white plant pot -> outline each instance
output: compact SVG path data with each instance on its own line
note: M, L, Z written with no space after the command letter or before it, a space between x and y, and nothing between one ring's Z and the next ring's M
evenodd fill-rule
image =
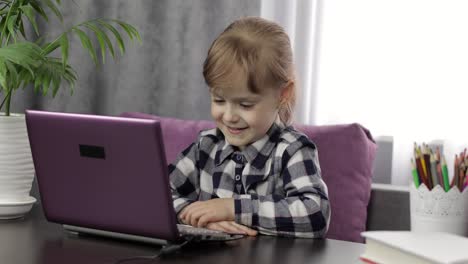
M26 201L31 199L29 195L34 177L34 169L29 141L26 126L24 114L12 114L9 116L5 116L4 113L0 113L0 203L6 203Z

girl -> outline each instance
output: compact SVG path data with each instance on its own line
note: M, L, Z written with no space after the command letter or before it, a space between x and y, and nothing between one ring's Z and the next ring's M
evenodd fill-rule
M259 232L263 234L313 238L325 236L329 225L330 209L326 184L322 181L316 146L304 135L290 127L293 106L295 101L295 86L292 53L289 38L279 25L261 18L247 17L236 21L229 25L213 43L205 60L203 72L211 97L211 114L218 128L200 132L197 140L182 153L170 168L170 179L174 206L180 222L194 226L254 236Z

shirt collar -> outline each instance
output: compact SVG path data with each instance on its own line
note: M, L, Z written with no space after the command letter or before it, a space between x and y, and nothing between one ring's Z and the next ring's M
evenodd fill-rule
M217 128L217 135L220 140L218 144L218 145L215 157L215 165L218 166L222 164L226 158L227 158L234 152L239 148L236 147L231 145L225 140L224 136L221 131Z
M247 161L254 167L259 170L263 168L267 160L268 160L273 149L279 140L281 132L281 129L285 127L281 122L274 122L270 128L267 132L266 135L253 143L247 146L242 152ZM224 136L221 131L217 128L217 135L220 140L216 154L215 158L215 162L216 166L221 165L224 161L227 158L234 152L240 150L236 147L231 145L225 140Z

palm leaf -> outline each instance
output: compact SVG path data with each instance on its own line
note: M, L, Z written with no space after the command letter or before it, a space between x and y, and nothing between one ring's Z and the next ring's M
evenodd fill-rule
M26 35L24 27L24 24L22 19L19 19L19 26L18 24L19 29L18 29L20 32L23 38L25 39L27 38Z
M69 51L69 41L67 35L68 34L64 34L60 39L60 45L61 49L62 61L63 67L66 67L68 61Z
M36 13L40 15L44 20L48 22L48 17L46 13L42 7L41 4L41 3L42 2L33 0L28 3L32 6Z
M112 44L103 30L91 22L85 22L87 23L83 23L83 26L92 30L95 34L99 43L99 45L101 49L102 62L104 65L105 61L106 45L110 47L111 50L112 48L112 55L113 53L113 49Z
M65 79L68 83L70 87L71 93L73 93L74 84L77 79L76 73L70 65L63 66L62 60L55 58L47 58L43 65L44 69L44 73L51 76L52 92L54 98L57 93L61 83L62 79ZM44 95L48 92L43 90ZM49 86L48 82L43 84Z
M18 74L20 82L18 85L18 87L22 86L23 88L27 86L26 85L30 84L34 80L34 76L27 70L26 69L22 69L20 70L19 70Z
M93 38L97 39L98 44L101 51L102 63L105 63L105 55L107 48L114 59L115 57L114 47L107 33L110 32L115 38L122 54L125 52L125 45L122 36L116 28L110 23L115 23L121 26L127 34L131 40L136 39L141 43L141 38L137 30L132 26L124 22L116 20L92 19L73 26L59 36L53 41L44 45L43 46L43 54L48 55L61 46L62 52L62 60L65 65L68 60L69 39L65 36L71 33L75 33L79 38L83 47L87 50L94 63L98 66L98 62L96 50L91 40ZM81 29L86 29L95 34L93 37Z
M9 41L10 34L14 34L14 30L10 32L11 25L11 21L16 21L16 17L18 12L18 5L21 4L17 1L10 4L10 7L6 16L2 21L1 25L0 38L0 42L8 43ZM7 39L4 41L2 40Z
M135 37L141 45L141 38L138 31L137 32L136 28L129 24L122 21L113 19L112 21L118 23L127 33L131 40Z
M76 73L72 67L68 64L64 67L62 62L60 58L45 57L41 65L35 68L35 76L31 76L30 72L23 69L19 74L23 81L20 85L24 88L31 84L33 85L34 92L38 94L45 95L49 92L52 86L52 94L54 98L61 84L62 80L67 81L70 87L72 94L74 87L75 81L77 80Z
M113 33L114 37L115 37L122 55L125 53L125 46L122 38L120 34L116 29L116 28L111 25L112 24L105 22L107 21L100 19L102 20L96 20L100 25L106 28Z
M76 27L75 27L71 30L74 32L78 35L81 41L83 48L87 49L91 57L95 63L96 64L98 63L97 58L96 52L94 48L90 39L85 32Z
M48 90L49 90L51 79L53 77L51 77L53 73L52 72L42 71L41 72L41 76L40 74L39 78L41 81L40 85L42 86L42 94L43 96L47 95Z
M38 36L39 32L36 20L35 14L42 16L47 20L47 16L42 7L43 2L36 0L28 0L8 1L4 1L0 1L1 2L5 3L5 9L1 11L2 13L1 15L2 19L0 22L0 40L2 44L8 44L12 38L14 43L16 42L18 31L26 40L26 36L24 28L23 17L24 16L28 19L34 30ZM51 10L58 11L57 6L49 0L45 1Z
M1 58L0 59L0 82L1 88L7 92L8 92L8 86L6 82L7 78L7 68L5 64L5 60Z
M8 69L9 76L8 81L7 83L8 87L12 87L9 89L12 89L16 87L19 81L18 78L18 74L16 69L13 63L9 62L10 61L5 61L6 68Z
M62 39L63 35L66 35L66 33L62 33L57 39L51 42L43 44L42 47L42 53L43 55L47 55L54 51L55 50L59 47L60 47L61 43L61 37Z
M25 15L30 23L33 27L36 34L37 35L39 35L39 31L38 26L36 20L35 13L35 9L29 4L26 5L22 6L21 5L20 9ZM24 34L23 35L24 37Z
M6 104L6 114L9 115L10 99L15 89L32 85L35 92L44 95L52 91L52 96L55 96L64 80L68 83L72 94L77 77L75 70L69 65L70 35L75 35L80 39L81 45L88 53L97 66L100 60L105 63L107 50L115 60L115 44L120 49L120 53L124 55L126 47L122 36L127 35L131 41L137 41L141 44L141 38L135 27L123 21L112 19L92 19L71 27L58 36L54 41L43 43L36 18L40 17L49 23L48 13L53 13L63 24L63 17L59 7L62 0L0 0L0 91L5 97L0 104L0 109ZM41 40L29 41L25 33L25 25L29 21L36 35ZM55 53L55 57L51 57L52 53L60 47L60 54ZM101 50L101 58L98 58L97 49ZM116 40L111 42L111 34Z
M61 22L63 22L63 17L58 7L61 3L61 1L55 1L56 3L50 0L28 0L29 4L33 7L37 14L39 14L44 20L48 22L48 17L46 12L44 8L43 9L44 5L48 7L49 11L50 9L60 21Z
M38 66L43 58L40 54L42 50L40 47L33 43L27 42L22 42L18 43L11 44L0 48L0 58L4 61L9 61L15 64L28 70L33 74L32 68Z
M36 69L35 74L35 75L32 80L33 80L33 83L34 91L36 94L40 92L40 88L41 88L43 74L42 73L43 69L44 68L40 67Z
M42 0L49 8L59 19L62 23L63 21L63 17L60 11L54 2L50 0ZM58 3L59 4L60 4L59 0Z
M12 37L15 41L16 43L16 21L18 18L18 16L16 15L11 15L9 21L8 19L7 25L8 35Z

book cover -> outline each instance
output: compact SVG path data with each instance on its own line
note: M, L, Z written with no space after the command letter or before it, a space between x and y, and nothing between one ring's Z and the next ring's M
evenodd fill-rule
M361 256L361 260L367 263L412 263L416 264L435 263L457 264L468 263L468 238L447 233L437 232L421 232L399 231L369 231L361 233L366 240L365 253Z

